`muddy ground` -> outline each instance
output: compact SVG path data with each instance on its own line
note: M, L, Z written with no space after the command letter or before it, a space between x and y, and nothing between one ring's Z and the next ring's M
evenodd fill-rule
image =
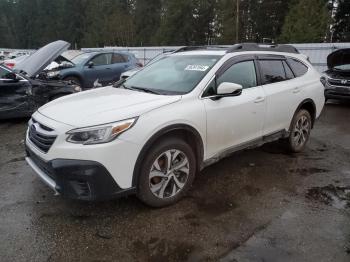
M0 261L219 261L350 261L350 103L329 103L313 131L311 140L305 152L297 155L287 154L277 143L266 145L261 148L237 153L202 171L188 196L176 205L161 209L152 209L143 205L134 197L98 203L89 203L66 200L56 196L37 178L24 161L23 138L26 126L26 120L0 122Z

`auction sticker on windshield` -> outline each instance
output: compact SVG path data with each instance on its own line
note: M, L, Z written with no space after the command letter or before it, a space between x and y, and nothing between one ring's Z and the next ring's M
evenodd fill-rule
M198 65L189 65L184 69L187 71L203 71L203 72L207 70L209 67L210 66Z

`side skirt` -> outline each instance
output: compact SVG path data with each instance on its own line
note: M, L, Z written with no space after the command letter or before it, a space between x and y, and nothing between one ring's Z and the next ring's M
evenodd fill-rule
M259 147L263 145L264 144L279 140L279 139L288 137L290 132L285 130L281 130L281 131L276 132L269 135L266 135L258 139L255 139L230 148L223 151L204 161L201 166L201 170L208 166L213 164L221 160L222 159L227 157L236 152Z

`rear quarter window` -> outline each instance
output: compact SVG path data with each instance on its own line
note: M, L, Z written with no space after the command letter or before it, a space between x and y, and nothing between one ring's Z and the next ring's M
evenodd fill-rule
M294 73L295 76L298 77L302 76L306 74L308 70L308 67L304 64L298 60L293 58L288 58L287 61L289 65Z

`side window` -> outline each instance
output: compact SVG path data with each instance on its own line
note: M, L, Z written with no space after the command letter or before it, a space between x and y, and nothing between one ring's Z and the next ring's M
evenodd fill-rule
M308 67L301 62L295 59L291 58L287 59L287 61L290 66L296 77L299 77L307 73L308 69Z
M96 66L103 65L107 65L111 63L111 60L112 54L101 54L96 56L92 59L91 60L94 64Z
M111 64L112 62L112 64L119 63L125 63L127 60L124 55L115 53L113 53L112 60Z
M242 85L244 89L253 87L257 86L256 70L255 69L254 61L244 61L233 65L228 69L220 76L218 77L217 82L217 86L224 82L229 82L238 84Z
M289 81L289 79L293 79L294 77L294 75L288 64L287 65L286 61L283 61L283 65L285 70L287 80L288 79Z
M285 71L281 60L260 60L259 62L261 66L262 70L262 76L264 84L270 84L279 82L287 80Z

